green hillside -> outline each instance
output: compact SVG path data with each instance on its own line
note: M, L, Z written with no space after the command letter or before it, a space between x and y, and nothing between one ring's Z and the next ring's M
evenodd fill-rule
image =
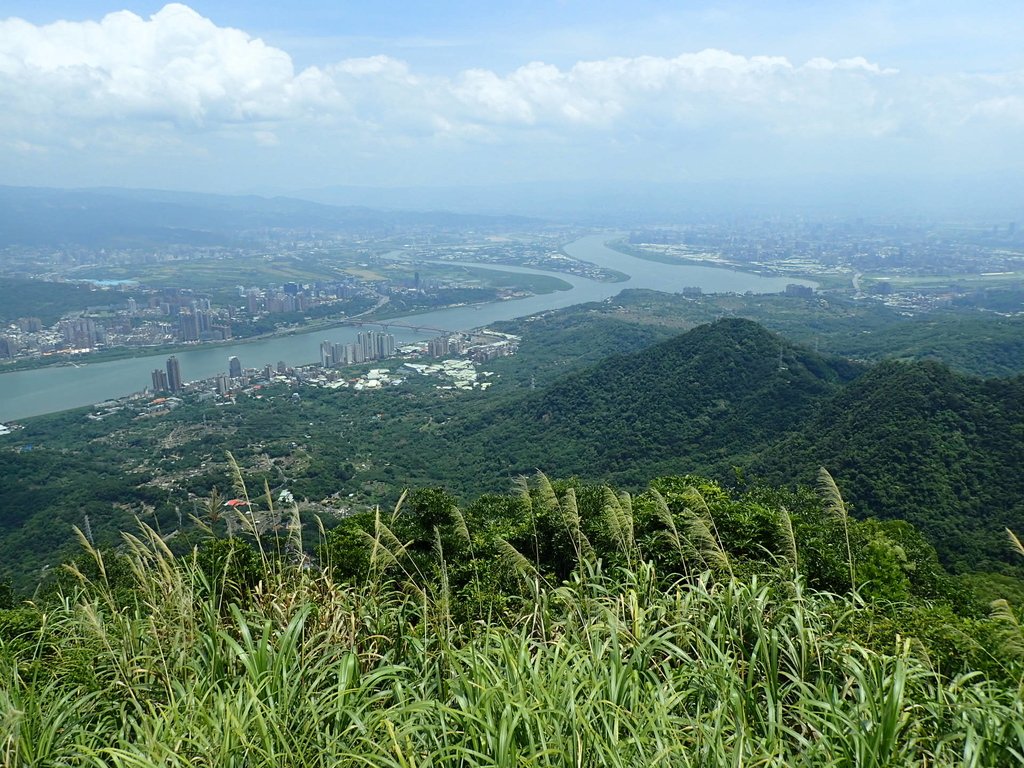
M38 317L44 325L52 325L65 313L84 310L86 307L120 303L124 300L120 295L83 285L58 283L20 279L0 278L0 324L11 323L22 317Z
M1024 372L1024 305L1019 301L998 307L998 313L969 305L910 314L876 301L851 299L833 295L818 295L812 298L775 295L710 294L694 298L649 290L627 289L608 301L575 306L550 315L564 322L587 322L599 329L605 322L630 323L638 332L676 334L727 316L749 319L793 342L825 354L864 361L878 362L888 359L940 361L960 372L986 377L1016 375ZM527 318L506 324L513 333L526 333L536 319Z
M1023 378L988 380L957 374L939 363L881 363L870 368L823 357L789 343L747 320L729 319L704 326L631 355L612 357L589 369L565 376L550 386L452 421L441 434L423 442L424 456L440 477L510 477L553 466L561 472L633 485L643 482L644 473L705 472L732 482L736 471L751 479L764 478L775 484L809 482L818 467L829 466L843 480L857 515L911 520L932 539L946 562L961 570L1002 568L1007 562L1002 531L1022 520L1024 484L1017 470L1024 446L1024 382Z
M465 419L448 439L462 448L458 461L478 474L523 474L539 467L557 467L560 472L639 483L647 474L727 469L741 457L753 454L788 431L799 428L815 403L837 390L857 369L844 361L826 359L788 343L748 320L731 319L709 324L633 354L609 358L587 370L564 377L547 388Z
M816 496L771 489L732 495L705 478L660 478L644 493L628 495L606 486L550 482L540 475L514 495L480 497L461 511L442 491L420 491L392 512L364 513L322 537L298 523L298 512L253 500L242 511L208 498L201 520L210 528L185 542L142 528L116 552L88 548L52 592L23 607L0 606L0 761L9 766L179 767L520 766L647 768L651 766L1004 766L1024 758L1024 635L1014 605L1000 600L988 613L946 581L931 551L909 526L850 522L834 489ZM298 557L307 535L320 539L314 557Z
M964 570L993 568L1007 559L1001 556L1003 527L1018 526L1024 518L1024 478L1019 471L1024 450L1024 378L985 380L959 375L936 363L887 363L879 364L821 404L803 427L764 452L753 464L758 474L772 480L808 480L814 466L829 466L843 481L857 514L905 518L927 532L946 561Z
M372 393L303 388L299 401L284 387L271 387L226 409L209 402L186 405L159 419L137 420L128 411L94 423L73 412L33 420L7 440L0 467L13 482L0 521L0 574L25 592L75 544L70 528L88 520L98 542L112 542L138 515L169 532L193 515L200 498L232 484L225 452L235 453L247 478L307 501L306 516L319 514L328 526L378 500L394 501L404 488L442 486L461 496L507 491L519 476L541 470L637 489L651 476L698 472L737 486L764 480L778 486L812 482L818 466L832 468L857 516L912 520L938 549L944 562L958 571L1020 569L1004 550L1003 527L1020 528L1022 488L1018 471L1024 432L1020 379L982 379L961 375L935 363L882 363L873 367L818 355L745 320L725 319L658 342L665 329L635 329L627 319L557 313L535 320L542 332L524 338L521 355L495 364L497 385L489 392L438 392L431 380L413 377L404 386ZM572 357L555 340L560 333L571 340ZM630 348L637 352L601 357L609 351Z

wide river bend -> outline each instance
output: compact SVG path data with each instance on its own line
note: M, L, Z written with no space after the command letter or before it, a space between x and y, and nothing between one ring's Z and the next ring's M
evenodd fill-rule
M767 277L721 268L665 264L639 259L610 249L604 244L611 236L598 234L581 237L563 248L568 255L630 275L626 282L603 283L569 275L493 264L478 265L497 270L524 273L554 274L572 285L571 290L481 305L449 308L388 321L457 331L486 326L491 323L586 302L602 300L630 287L679 293L686 286L698 286L706 293L770 293L782 291L787 283L803 282L783 277ZM0 375L0 423L95 403L140 391L150 385L152 369L164 367L167 354L143 356L81 366L55 366ZM228 357L236 355L245 367L259 367L282 360L291 365L308 364L319 359L319 343L326 339L334 342L353 341L357 329L343 326L226 345L209 345L176 352L184 380L207 378L226 371ZM425 338L430 332L416 332L409 329L389 328L399 345Z

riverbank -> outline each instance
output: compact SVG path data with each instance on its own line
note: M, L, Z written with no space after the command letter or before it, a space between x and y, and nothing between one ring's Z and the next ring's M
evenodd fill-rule
M56 367L70 367L77 368L129 359L181 354L199 349L215 349L221 347L251 344L270 339L343 326L354 321L354 317L359 317L359 321L368 322L374 318L358 316L339 318L327 318L300 325L286 327L270 332L253 336L213 341L130 347L120 347L76 354L58 353L46 357L17 360L0 364L0 375Z
M288 325L267 333L214 341L166 344L150 346L118 347L82 353L56 353L42 357L28 358L0 363L0 375L56 367L80 367L129 359L167 355L176 355L201 348L205 349L248 344L296 334L330 330L357 322L372 323L464 306L475 306L493 302L478 302L471 304L461 302L437 306L381 308L394 306L386 296L371 309L354 315L330 315L299 324ZM522 291L520 298L572 290L574 286L563 278L546 273L536 274L522 274L506 269L486 269L476 265L459 265L466 273L483 275L496 290L512 288ZM508 300L498 297L494 301Z
M612 284L561 274L556 276L570 284L572 289L482 304L405 314L380 320L368 315L359 319L365 322L387 322L398 344L422 341L443 331L454 332L587 302L604 300L627 288L643 288L665 292L682 292L685 287L698 286L706 293L773 293L783 291L787 283L800 282L789 278L768 278L720 268L659 265L606 248L605 241L621 237L621 233L611 232L583 237L563 247L568 256L629 275L629 280ZM13 372L0 376L0 423L82 406L126 395L148 385L153 369L164 366L167 351L147 350L145 356L91 363L83 367L55 366ZM295 366L319 360L321 341L344 342L345 338L329 338L329 331L344 327L352 318L322 325L284 329L268 338L175 348L184 380L206 378L227 370L227 356L238 356L247 368L282 361ZM504 265L502 271L547 275L551 273ZM351 327L349 337L354 338L357 329Z
M670 256L633 246L622 239L607 241L605 245L609 249L630 257L661 264L721 269L767 278L790 278L793 282L806 281L823 288L832 288L841 287L827 275L808 273L785 272L767 267L755 269L734 262L709 259L696 259L677 256ZM842 285L848 284L849 279L844 277Z

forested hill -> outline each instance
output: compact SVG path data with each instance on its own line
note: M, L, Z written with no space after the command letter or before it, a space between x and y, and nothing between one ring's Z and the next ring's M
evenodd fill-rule
M488 392L438 392L432 383L411 378L406 386L371 393L304 388L298 400L282 387L265 388L259 397L240 397L232 407L192 402L159 419L138 420L128 411L98 423L73 412L32 421L0 455L0 469L11 482L0 517L0 574L24 588L72 540L71 527L88 519L99 540L112 541L140 510L163 530L175 530L186 513L216 488L233 488L234 476L224 457L232 451L254 489L266 481L275 495L286 490L311 503L306 509L336 524L335 510L356 511L402 490L441 486L463 498L510 489L515 478L536 471L639 490L653 477L698 473L738 488L812 482L819 466L830 469L856 515L910 520L934 543L946 564L961 570L1014 568L1002 528L1024 528L1024 480L1019 471L1024 449L1024 378L988 380L957 374L940 364L888 362L869 367L815 354L747 320L730 319L704 325L630 354L618 355L560 377L546 369L539 390L522 389L523 376L503 375ZM617 324L614 331L623 346L629 344L628 326Z
M1024 446L1024 377L986 380L960 375L939 364L928 362L905 363L889 362L880 364L820 404L809 421L765 452L754 464L759 476L789 482L812 479L815 466L825 465L843 480L847 499L855 503L855 514L904 518L927 532L946 562L965 569L992 568L991 554L1003 550L1003 527L1019 526L1024 517L1024 475L1020 472Z
M984 379L958 374L935 362L885 362L869 368L819 356L745 320L730 319L708 324L636 353L610 358L589 369L566 376L548 387L448 423L444 442L423 458L448 477L488 477L500 482L538 468L637 486L649 475L702 472L731 483L737 478L783 484L811 482L818 467L827 466L839 478L856 515L908 519L929 535L946 563L963 570L999 568L1010 559L1005 550L1004 526L1019 527L1024 515L1024 478L1018 470L1024 450L1024 378Z
M639 484L645 476L690 471L729 471L732 465L752 457L785 434L801 427L817 404L834 393L862 369L844 360L828 359L790 343L749 320L727 319L703 326L632 354L612 357L591 368L565 377L547 388L464 420L451 437L459 446L459 462L481 476L528 473L538 467L551 467L562 473Z

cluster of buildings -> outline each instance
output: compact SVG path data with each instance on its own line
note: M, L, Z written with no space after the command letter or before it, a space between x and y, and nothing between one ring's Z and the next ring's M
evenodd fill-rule
M482 363L498 358L511 355L518 351L519 337L494 331L488 330L474 339L461 334L444 335L428 340L426 348L426 355L431 358L441 359L446 357L463 355L475 362Z
M227 340L232 338L230 318L221 318L220 314L208 309L190 308L181 308L178 317L177 340L182 342ZM209 300L204 301L208 304Z
M302 285L293 282L289 282L282 285L279 290L262 290L255 287L245 290L246 307L250 316L254 317L264 313L277 314L306 311L312 304Z
M415 258L420 258L453 262L465 262L512 265L568 274L599 281L606 281L616 278L611 270L569 256L560 249L564 234L559 232L543 236L536 234L534 240L491 239L482 243L461 243L448 246L431 243L419 249L410 248L410 254Z
M461 339L460 339L445 335L428 340L427 344L427 356L434 358L441 358L446 357L451 354L460 354L462 350Z
M56 349L64 344L64 335L59 325L53 328L45 328L41 319L37 317L22 317L3 328L0 334L0 359L16 358L25 351L36 350L40 351Z
M105 327L89 317L78 317L60 322L59 327L64 340L68 346L79 349L86 348L92 348L105 345L107 336Z
M396 351L395 339L392 334L374 331L358 332L356 342L347 344L335 343L324 340L320 346L320 365L324 368L361 363L389 358L394 356Z
M169 289L151 294L143 303L131 297L118 304L91 308L65 317L47 328L39 317L22 317L0 331L0 359L42 356L58 353L84 353L100 348L153 346L178 342L226 341L232 338L232 319L230 310L212 307L209 299L193 297L190 292L179 289Z
M471 345L463 351L473 362L484 363L502 357L510 356L516 353L519 347L519 338L513 335L490 331L489 334L497 339Z
M287 283L275 289L237 288L243 305L214 306L211 299L182 288L147 289L132 285L133 295L126 298L119 292L114 304L88 308L47 327L39 317L24 317L0 329L0 359L43 357L53 354L84 353L100 348L156 346L175 343L197 343L223 341L264 331L254 326L260 318L273 314L304 312L319 305L331 305L358 296L372 297L377 295L371 288L353 281L318 284L308 288L296 283Z
M454 389L465 390L476 389L487 390L492 384L487 379L493 376L493 372L478 370L475 363L471 360L465 359L448 359L437 363L425 364L405 363L402 369L419 375L436 377L445 380L445 384L438 385L438 389Z
M164 392L177 393L181 391L183 387L181 375L180 364L176 357L172 355L166 362L165 369L154 369L151 373L153 392Z
M143 304L133 297L128 298L124 309L108 317L105 322L116 331L114 340L119 344L132 345L157 344L171 342L196 342L228 340L232 338L232 312L230 308L215 307L209 298L197 296L189 289L168 288L145 295Z
M154 369L151 374L151 392L158 396L145 404L148 413L162 413L180 404L180 396L188 392L203 399L214 397L230 398L236 392L253 393L270 382L322 387L330 389L349 388L358 391L401 385L406 379L382 367L354 375L340 370L340 366L388 358L401 354L407 358L423 357L448 358L432 364L405 363L402 372L438 377L447 381L440 389L488 389L491 372L477 370L480 363L517 352L519 340L517 336L488 330L470 334L447 335L396 350L394 335L373 331L360 332L354 343L336 344L326 341L321 344L321 359L319 363L291 368L283 361L265 365L262 369L244 368L236 355L228 359L228 371L207 379L186 383L182 376L180 361L173 355L168 358L163 368ZM459 353L462 358L450 358Z
M277 377L286 375L290 370L284 361L279 361L277 365L267 364L262 370L254 369L244 370L238 356L231 356L228 360L228 372L218 374L210 380L213 384L217 394L224 395L236 389L246 386L254 379L261 378L269 382ZM151 374L152 392L177 394L187 389L182 377L180 363L176 356L171 355L167 360L164 368L154 369ZM203 381L197 383L198 387L202 388Z

